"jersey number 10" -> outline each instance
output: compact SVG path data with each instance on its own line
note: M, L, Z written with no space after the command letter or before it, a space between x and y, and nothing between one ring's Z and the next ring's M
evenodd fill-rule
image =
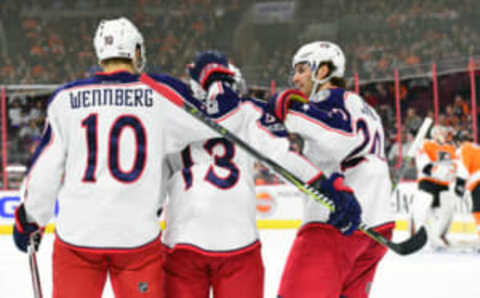
M124 183L133 183L140 177L145 167L147 152L146 144L147 140L145 130L140 121L135 115L122 115L115 120L110 129L108 147L108 167L111 174L114 178ZM86 129L87 149L88 151L87 164L82 181L87 182L96 182L96 178L98 138L97 123L98 125L98 115L94 113L85 118L82 122L82 127ZM127 127L133 129L136 141L136 150L135 159L132 167L128 170L123 170L120 165L120 149L119 151L120 137L123 129Z

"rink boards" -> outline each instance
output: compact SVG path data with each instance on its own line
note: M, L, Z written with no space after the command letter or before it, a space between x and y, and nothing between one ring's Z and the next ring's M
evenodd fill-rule
M267 185L257 186L257 224L260 229L294 229L300 227L303 210L302 195L293 186L281 184L282 185ZM409 231L409 221L416 184L412 182L403 182L398 185L396 190L391 197L384 199L391 200L392 208L396 214L396 229L400 231ZM470 198L458 199L454 220L451 226L450 231L451 237L463 239L466 238L476 237L476 228L472 217L469 211L471 207ZM20 201L17 191L0 191L0 234L10 234L12 231L12 225L14 221L14 211ZM47 227L46 231L51 233L54 229L54 218L51 223Z

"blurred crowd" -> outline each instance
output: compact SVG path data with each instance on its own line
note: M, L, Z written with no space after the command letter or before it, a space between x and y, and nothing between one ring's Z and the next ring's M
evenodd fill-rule
M340 44L347 54L347 78L357 74L360 78L360 93L382 116L386 132L386 154L393 170L400 165L400 155L404 156L425 116L434 117L432 81L430 77L431 63L478 55L480 19L477 15L480 2L472 0L455 1L451 0L400 1L352 0L295 0L295 21L293 25L277 24L252 25L247 31L254 31L252 43L241 48L234 46L232 34L245 19L244 14L255 4L263 1L217 0L89 0L78 2L55 0L0 1L0 38L4 37L9 42L0 47L0 84L58 84L88 76L100 70L93 49L92 35L100 19L126 14L136 23L146 38L148 72L167 72L180 77L185 76L185 65L190 62L196 51L217 48L227 53L242 70L250 85L251 95L265 99L271 96L270 84L273 79L278 87L287 86L291 71L291 57L300 44L313 39L310 29L319 22L333 24L336 30L328 39ZM9 163L26 164L40 137L45 115L44 110L48 95L21 92L8 94L8 140ZM452 135L464 134L473 139L470 83L465 62L460 68L448 69L438 77L439 103L439 122L450 128ZM393 67L400 70L401 133L402 147L398 147ZM278 183L279 179L258 162L257 166L257 184ZM292 148L300 152L302 141L296 136L292 136ZM254 57L244 58L241 51L258 48ZM413 164L410 173L407 177L414 178Z
M244 14L255 4L263 1L215 0L185 0L177 1L155 0L89 0L78 2L51 0L41 1L27 0L20 3L16 1L4 1L0 3L1 20L8 42L7 51L3 51L0 66L1 82L10 84L62 83L91 73L99 69L92 51L92 32L101 18L123 14L131 18L148 38L146 41L150 70L167 72L177 75L183 74L185 65L196 51L211 48L218 48L229 53L231 57L245 67L249 81L257 85L266 85L273 79L281 85L287 85L292 54L299 45L312 39L325 38L340 44L345 51L348 63L347 77L357 73L364 82L393 76L392 68L407 69L412 66L479 54L480 35L479 2L472 0L383 1L369 0L295 0L295 16L290 27L280 23L255 24L248 29L254 32L248 46L233 48L232 41L238 26L246 26L242 22ZM333 33L329 35L312 29L321 24L329 24ZM252 47L260 47L253 57L243 57ZM409 75L423 74L426 70L414 67ZM79 11L78 16L71 15L71 11ZM262 61L261 68L254 61Z
M267 84L273 79L282 84L286 84L291 65L291 58L297 48L303 43L323 34L324 38L337 43L342 46L347 57L347 78L357 74L364 81L392 78L394 68L400 69L400 73L411 76L422 74L430 70L415 66L480 54L478 46L480 39L478 11L480 7L480 2L472 0L453 1L449 0L403 1L386 1L366 0L362 1L334 0L305 0L298 2L297 17L299 23L291 39L279 39L264 46L264 62L261 68L252 68L251 72L258 72L253 76L263 84ZM337 34L329 35L315 29L315 23L334 24L332 28Z
M144 36L149 38L145 41L147 52L149 70L155 72L168 72L174 75L184 75L185 65L189 63L197 50L221 46L222 41L214 36L223 24L222 20L238 14L238 10L242 7L240 1L202 0L167 1L163 0L116 1L106 0L71 2L49 0L51 1L24 1L20 4L10 1L0 2L0 14L9 18L2 19L6 34L10 41L8 53L3 53L0 62L0 84L57 84L88 76L100 70L93 49L92 35L101 19L117 16L111 8L121 7L130 9L127 14L141 30ZM50 10L56 10L60 16L63 9L67 15L68 9L79 9L79 11L88 11L92 10L105 11L106 15L84 17L80 13L78 17L60 17L44 16ZM151 8L161 7L161 12L154 14L145 13Z

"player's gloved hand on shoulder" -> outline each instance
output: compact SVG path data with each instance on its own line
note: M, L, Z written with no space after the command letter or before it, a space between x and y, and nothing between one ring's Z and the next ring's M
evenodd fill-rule
M307 103L309 98L300 91L296 89L288 89L278 93L274 94L270 99L267 105L268 112L275 116L279 120L283 123L285 119L289 108L293 101L297 101L303 103Z
M43 233L43 229L40 228L36 223L28 222L24 204L22 204L15 210L15 223L14 225L13 236L16 247L23 252L27 252L27 248L32 240L35 250L38 250L41 240Z
M211 50L209 51L201 52L197 54L195 58L194 63L189 66L188 69L190 76L201 85L203 89L207 91L212 83L216 81L222 81L226 82L233 83L234 79L234 75L233 71L229 69L227 58L223 54L218 51Z
M319 189L330 198L333 203L335 209L330 214L327 224L331 224L338 229L345 235L351 235L358 227L361 221L361 208L353 193L353 190L344 184L344 179L343 175L336 173L327 178L322 177L309 184L314 188Z

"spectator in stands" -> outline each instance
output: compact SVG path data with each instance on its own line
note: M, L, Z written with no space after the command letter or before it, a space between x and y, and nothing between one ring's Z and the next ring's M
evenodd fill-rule
M10 123L11 132L15 134L24 122L25 120L22 114L22 109L20 101L20 99L14 97L8 111L8 116Z
M387 157L391 165L397 165L398 160L400 156L399 147L400 145L401 147L401 151L402 159L404 159L407 155L407 153L412 142L414 138L412 132L404 130L402 133L402 143L399 145L398 142L395 142L388 152L388 156Z
M422 123L423 122L421 118L417 115L416 110L414 107L409 107L407 110L407 114L405 120L405 124L407 131L407 132L416 133Z
M42 123L45 116L45 108L43 105L42 101L38 100L34 102L33 106L30 111L27 118L35 120L38 123Z
M457 116L454 112L453 106L449 104L449 105L446 106L445 111L445 118L444 122L443 122L445 126L449 126L452 127L456 126L459 122L459 118Z
M19 131L18 136L23 139L26 144L30 143L31 139L40 137L42 132L38 124L38 120L36 119L29 119L28 124L21 127Z
M468 103L466 101L460 94L456 94L454 100L453 109L454 114L459 118L460 122L465 122L469 116L470 114Z

